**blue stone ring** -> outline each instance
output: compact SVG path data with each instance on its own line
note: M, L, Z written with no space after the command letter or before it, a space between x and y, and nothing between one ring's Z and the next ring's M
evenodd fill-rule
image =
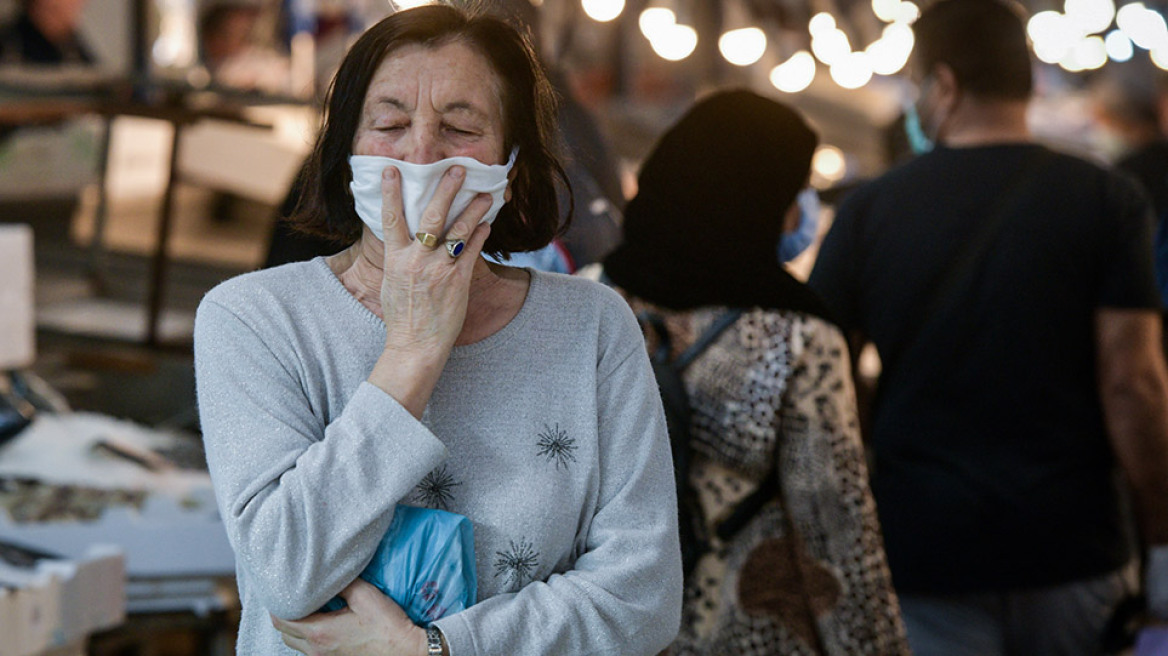
M460 239L451 239L446 241L446 249L451 258L458 258L462 253L465 247L465 242Z

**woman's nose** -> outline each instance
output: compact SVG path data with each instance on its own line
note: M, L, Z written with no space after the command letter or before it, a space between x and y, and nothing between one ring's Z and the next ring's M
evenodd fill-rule
M429 164L440 160L444 158L441 144L436 135L430 134L428 130L412 130L405 143L401 144L404 152L401 153L401 160L417 164Z

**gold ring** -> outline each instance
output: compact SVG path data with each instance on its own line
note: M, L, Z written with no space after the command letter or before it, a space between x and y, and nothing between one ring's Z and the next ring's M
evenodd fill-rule
M435 249L439 241L438 236L427 232L417 232L415 236L419 243L423 246L430 249Z

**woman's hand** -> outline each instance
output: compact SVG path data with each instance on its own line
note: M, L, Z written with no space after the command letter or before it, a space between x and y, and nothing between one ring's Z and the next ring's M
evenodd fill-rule
M383 233L385 237L384 272L380 296L387 332L387 348L420 349L435 352L449 352L461 330L466 313L471 275L489 231L489 225L478 223L491 206L491 196L480 194L458 218L447 235L443 233L447 212L465 177L465 168L455 165L444 175L432 200L423 212L418 230L439 236L438 245L427 248L409 234L402 207L400 174L394 167L388 167L383 175ZM464 251L457 259L450 256L445 245L446 239L463 239L466 243Z
M443 234L445 218L465 176L465 169L455 165L444 175L433 198L424 211L419 230L439 236L438 245L429 248L409 235L402 204L400 174L395 167L387 167L382 175L384 255L380 302L386 329L385 349L369 380L389 393L414 415L420 417L457 338L462 331L467 311L472 274L490 230L489 224L479 222L491 207L491 196L479 195L460 215L447 233ZM445 244L446 239L463 239L466 247L459 257L450 257Z
M314 614L300 620L288 621L271 616L272 625L282 634L283 642L292 649L311 656L421 656L427 653L425 631L412 623L403 610L391 599L375 587L361 579L357 579L339 594L349 606L338 611Z

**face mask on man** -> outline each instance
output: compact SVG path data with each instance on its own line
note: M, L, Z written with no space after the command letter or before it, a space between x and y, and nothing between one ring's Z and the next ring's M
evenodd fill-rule
M792 231L783 233L780 239L778 250L779 260L784 263L790 262L800 255L813 243L818 231L820 212L820 205L818 195L814 188L806 188L798 194L796 201L799 209L800 216L798 226Z
M914 154L919 155L929 152L935 147L935 139L928 134L925 127L925 119L921 116L920 104L928 92L932 80L931 76L926 75L916 86L906 85L902 104L904 117L904 130L910 148Z
M914 103L907 103L904 109L904 129L910 147L914 154L919 155L929 152L934 148L934 143L924 130L919 113Z
M396 167L400 173L402 201L410 238L419 231L422 212L434 196L445 172L454 165L463 166L466 172L465 178L450 207L442 233L444 234L479 193L490 194L493 201L491 206L480 222L492 223L505 203L504 195L508 184L508 175L514 165L518 151L516 147L505 165L488 165L469 157L454 157L427 164L417 164L380 156L350 156L349 162L352 173L351 189L357 214L379 240L384 241L381 216L382 206L381 182L383 170L390 165Z

